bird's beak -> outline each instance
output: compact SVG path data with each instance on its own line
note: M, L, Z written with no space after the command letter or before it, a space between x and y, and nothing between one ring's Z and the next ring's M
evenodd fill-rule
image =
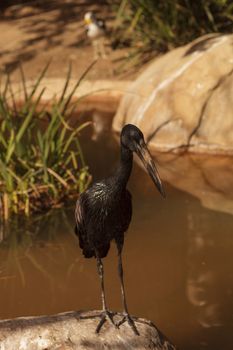
M165 198L165 193L159 174L156 168L155 164L147 147L144 141L143 143L139 144L137 144L136 148L136 152L139 157L141 160L152 180L156 186L161 195Z
M85 18L84 20L87 26L88 25L92 23L92 22L90 18Z

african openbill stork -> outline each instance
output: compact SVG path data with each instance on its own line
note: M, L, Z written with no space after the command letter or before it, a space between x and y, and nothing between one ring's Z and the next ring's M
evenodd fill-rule
M113 175L101 181L94 183L91 187L81 194L77 202L75 212L76 223L75 232L79 239L79 244L85 258L96 258L99 277L101 282L102 300L102 311L100 315L101 319L96 329L97 334L107 319L117 327L127 321L136 335L140 335L132 318L129 314L126 301L124 284L123 279L122 254L122 250L124 242L124 235L128 228L131 220L132 212L132 207L131 194L126 188L132 170L133 160L133 151L137 154L143 163L157 188L163 197L165 197L165 193L157 170L145 143L143 134L135 125L129 124L123 127L121 134L121 156L119 165ZM104 273L102 259L107 256L112 239L116 243L118 254L118 271L120 279L123 304L124 311L122 320L117 324L113 321L114 313L107 310L104 285Z

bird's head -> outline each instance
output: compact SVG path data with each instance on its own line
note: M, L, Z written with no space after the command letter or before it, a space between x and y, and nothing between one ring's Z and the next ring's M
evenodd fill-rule
M122 146L130 150L131 152L135 152L141 160L152 180L163 197L165 197L165 193L160 177L150 153L146 145L143 134L139 128L132 124L128 124L123 127L121 134L121 142Z
M94 13L92 12L87 12L86 14L85 12L84 19L85 23L88 25L94 22L95 18Z

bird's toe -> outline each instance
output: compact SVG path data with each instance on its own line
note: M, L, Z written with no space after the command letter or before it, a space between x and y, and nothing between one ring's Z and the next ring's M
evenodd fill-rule
M114 318L115 313L108 310L104 310L101 314L100 316L101 318L98 325L97 324L96 333L99 333L102 327L107 320L108 320L113 324L115 328L119 328L117 324L115 323Z
M116 328L118 328L117 324L115 323L114 318L115 313L111 312L107 310L105 313L106 316L109 320L115 327Z
M133 330L134 334L139 336L140 335L139 331L138 331L134 321L130 315L129 314L125 314L122 319L118 322L117 326L120 327L123 323L127 322L131 328Z

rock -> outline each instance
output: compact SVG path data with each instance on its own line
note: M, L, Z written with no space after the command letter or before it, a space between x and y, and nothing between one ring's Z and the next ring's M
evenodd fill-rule
M135 124L141 128L149 141L151 148L158 150L175 150L187 147L191 151L207 153L224 153L233 154L233 114L232 110L233 100L233 35L222 35L212 34L200 38L185 46L176 49L153 61L129 88L129 92L123 98L114 119L113 128L119 132L124 124L129 123Z
M143 319L136 319L136 324L141 336L135 336L129 326L124 323L119 329L115 329L112 324L106 322L102 328L100 333L96 335L95 330L100 318L95 317L101 312L97 311L90 311L88 312L70 312L49 316L18 318L10 320L4 320L0 321L0 348L6 350L18 349L29 350L71 350L75 349L79 350L90 349L121 349L128 350L137 348L139 350L147 349L162 350L174 350L176 349L157 329L152 323ZM117 322L123 316L119 314L114 316Z

